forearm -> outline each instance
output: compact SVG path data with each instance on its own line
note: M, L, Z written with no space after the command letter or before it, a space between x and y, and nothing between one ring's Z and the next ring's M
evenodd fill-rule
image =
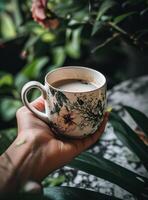
M24 137L20 136L18 136L12 144L7 150L0 158L0 193L13 192L14 192L20 189L21 187L29 177L30 170L29 168L33 167L30 165L24 172L24 166L27 161L28 164L30 159L31 160L33 149L33 144L32 140L30 140Z

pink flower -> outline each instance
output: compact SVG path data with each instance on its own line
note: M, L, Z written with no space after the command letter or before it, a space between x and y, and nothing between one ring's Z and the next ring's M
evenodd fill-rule
M56 29L59 25L59 23L58 19L55 18L51 19L47 16L48 9L47 8L47 0L33 0L32 5L31 12L32 10L32 16L35 21L42 25L46 28Z

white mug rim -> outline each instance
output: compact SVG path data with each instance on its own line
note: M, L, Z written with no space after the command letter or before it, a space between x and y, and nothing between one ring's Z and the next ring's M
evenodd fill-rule
M78 93L87 93L94 92L100 90L105 87L106 87L106 79L104 75L100 72L91 68L87 67L79 66L62 66L64 67L57 68L52 70L45 75L45 83L50 87L55 90L62 92L74 94L73 93L75 94ZM47 77L56 71L58 71L64 69L73 69L75 68L80 69L84 69L95 72L96 73L100 75L104 78L104 84L99 87L95 88L97 89L91 89L93 90L79 92L75 91L69 91L60 89L55 87L48 83L50 82L47 81Z

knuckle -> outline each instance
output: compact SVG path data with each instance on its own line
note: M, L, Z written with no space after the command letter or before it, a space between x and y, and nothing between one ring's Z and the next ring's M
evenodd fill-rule
M16 112L16 117L18 117L23 113L27 110L26 109L25 106L23 106L19 108Z

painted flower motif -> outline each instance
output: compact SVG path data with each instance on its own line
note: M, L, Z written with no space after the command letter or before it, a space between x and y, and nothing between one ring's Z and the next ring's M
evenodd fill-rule
M91 96L83 95L75 95L71 97L70 95L70 97L59 91L51 90L50 88L49 97L49 107L51 118L51 127L55 133L60 134L58 133L71 136L86 136L86 135L94 133L102 120L105 106L105 103L103 99L99 95L100 99L99 100L96 94Z
M69 131L73 131L76 127L76 123L74 121L76 117L74 112L70 111L69 111L64 107L62 107L60 111L58 117L56 114L54 122L59 126L60 131L66 133L64 134L69 133L71 132Z
M59 21L56 19L55 18L51 19L48 17L46 11L48 11L47 8L47 0L33 0L32 5L32 6L31 10L33 19L41 25L42 25L46 28L55 29L59 26Z

